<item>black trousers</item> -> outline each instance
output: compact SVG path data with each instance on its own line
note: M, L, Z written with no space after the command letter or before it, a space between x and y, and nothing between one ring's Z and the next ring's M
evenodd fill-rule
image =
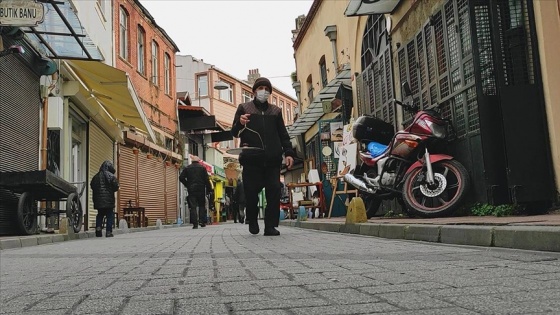
M189 193L187 200L189 205L190 217L190 221L194 226L198 226L199 223L206 224L206 210L205 193L197 193L191 194Z
M246 201L246 219L249 222L256 222L258 218L258 208L259 194L265 187L266 205L264 216L265 228L276 227L279 225L280 198L281 193L280 188L280 163L276 166L244 165L242 174Z
M232 206L234 222L238 223L237 222L239 219L239 222L243 223L245 219L245 207L246 207L244 203L240 204L236 203L235 202Z

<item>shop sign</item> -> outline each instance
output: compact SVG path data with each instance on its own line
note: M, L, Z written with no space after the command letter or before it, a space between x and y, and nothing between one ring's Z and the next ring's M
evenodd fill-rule
M214 170L216 175L221 177L226 178L225 170L224 169L217 166L214 166Z
M36 26L44 21L44 8L42 3L39 3L35 0L0 0L0 26Z

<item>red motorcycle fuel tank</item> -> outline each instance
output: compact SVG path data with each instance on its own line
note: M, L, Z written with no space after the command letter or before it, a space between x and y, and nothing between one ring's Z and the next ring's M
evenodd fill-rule
M441 125L444 126L445 122L432 116L431 116L424 112L418 112L414 118L413 123L408 127L405 130L411 133L425 135L432 135L433 133L429 126L431 124Z
M392 147L391 154L394 155L405 158L413 151L418 147L420 141L426 138L405 132L399 132L395 137Z

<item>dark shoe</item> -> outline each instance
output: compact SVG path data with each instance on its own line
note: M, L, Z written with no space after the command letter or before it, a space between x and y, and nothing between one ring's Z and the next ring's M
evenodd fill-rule
M280 234L280 233L276 228L272 227L273 228L265 228L264 235L267 236L279 236Z
M98 229L100 230L96 229L95 234L96 237L100 237L104 236L102 234L102 230Z
M200 228L201 227L205 227L207 225L204 223L199 223Z
M113 237L114 236L112 232L106 232L106 237Z
M193 225L193 229L198 229L198 225Z
M258 234L260 231L259 227L258 222L249 222L249 230L251 234Z

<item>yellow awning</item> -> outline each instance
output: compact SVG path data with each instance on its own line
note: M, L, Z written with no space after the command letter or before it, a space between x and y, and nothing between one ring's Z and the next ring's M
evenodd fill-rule
M85 89L90 95L92 100L101 104L109 115L114 119L116 123L119 122L127 126L131 126L140 131L148 135L153 142L155 138L154 132L147 118L131 81L127 73L98 61L88 61L72 60L66 62L72 69L78 77Z

